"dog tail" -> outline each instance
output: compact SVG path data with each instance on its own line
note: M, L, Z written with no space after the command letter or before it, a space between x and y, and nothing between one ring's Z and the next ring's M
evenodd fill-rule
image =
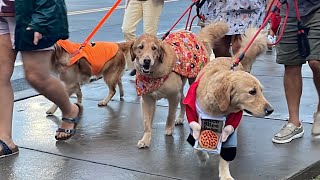
M220 39L224 37L229 30L229 27L227 23L220 21L221 22L212 23L208 25L201 29L199 33L198 32L198 37L207 45L209 49L212 49L213 46L215 41Z
M253 64L258 56L266 52L267 48L267 35L266 31L261 31L254 41L253 42L245 54L244 58L242 59L241 63L245 70L245 71L250 72ZM235 57L238 57L239 55L249 43L251 41L255 34L258 30L257 28L250 28L248 29L247 29L244 35L242 35L241 47L239 51L235 54Z
M127 69L129 69L133 70L134 68L134 63L132 62L132 58L130 52L131 47L133 43L133 41L128 41L130 42L123 42L117 43L120 49L123 51L126 63Z
M117 43L119 47L125 54L129 52L132 42L119 42L121 43Z

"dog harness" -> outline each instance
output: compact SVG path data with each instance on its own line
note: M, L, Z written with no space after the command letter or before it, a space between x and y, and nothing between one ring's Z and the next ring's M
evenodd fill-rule
M196 102L196 90L199 84L201 77L200 77L198 81L194 82L190 87L186 96L183 102L183 103L186 107L186 111L187 119L189 124L194 121L198 123L199 114L201 113L201 116L210 119L217 119L226 118L225 125L225 126L230 125L234 128L234 133L231 134L226 141L222 143L222 147L228 147L226 148L232 147L236 147L237 145L237 141L236 130L241 120L243 115L243 111L240 111L236 113L232 113L230 114L226 117L213 117L204 112L199 106Z
M86 59L91 66L91 68L93 75L96 75L100 73L102 69L106 62L107 62L115 56L119 49L119 47L116 43L110 42L96 42L95 44L91 46L91 45L84 46L80 52L76 55L74 57L70 58L70 66L74 64L80 59L83 57ZM69 40L60 40L56 43L60 46L70 54L71 54L80 48L80 43L76 43L72 42Z
M165 77L157 78L151 78L141 75L137 70L136 77L136 88L137 94L138 96L147 94L156 90L157 89L165 82L169 75L163 76Z
M180 32L175 32L168 35L164 40L167 44L171 45L177 55L177 59L173 71L179 74L188 78L195 78L203 67L206 65L209 60L209 55L206 48L203 43L199 40L197 38L192 32L186 31L178 31Z

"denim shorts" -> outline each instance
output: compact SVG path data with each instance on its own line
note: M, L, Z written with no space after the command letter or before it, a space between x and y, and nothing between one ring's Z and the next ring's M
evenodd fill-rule
M305 63L310 60L320 60L320 9L319 9L301 18L303 23L305 27L309 29L307 36L309 41L310 49L310 55L305 58L301 57L299 53L297 41L297 22L296 18L288 18L284 32L283 36L280 42L276 47L277 55L276 61L278 64L291 65L300 65ZM280 25L277 35L283 25L283 18Z

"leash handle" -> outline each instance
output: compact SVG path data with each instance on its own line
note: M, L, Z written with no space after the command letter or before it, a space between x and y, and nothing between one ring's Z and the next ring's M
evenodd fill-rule
M122 0L117 0L115 3L106 14L96 26L93 30L84 41L79 48L79 49L72 53L71 56L72 57L76 56L81 50L82 48L86 46L92 37L94 36L104 23L110 16L115 10L119 4L120 4Z

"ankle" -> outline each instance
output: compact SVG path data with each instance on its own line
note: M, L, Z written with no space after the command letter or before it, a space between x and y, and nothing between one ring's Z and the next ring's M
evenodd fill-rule
M302 125L300 120L296 120L292 119L289 118L288 123L291 123L297 127L300 127Z
M73 118L73 117L77 116L79 109L77 105L75 104L71 104L71 105L70 109L68 113L64 113L63 116L64 117L69 118Z
M12 138L11 138L7 136L5 137L6 136L1 136L0 134L0 140L1 140L6 144L10 147L8 148L14 148L15 147L15 143L13 142Z

